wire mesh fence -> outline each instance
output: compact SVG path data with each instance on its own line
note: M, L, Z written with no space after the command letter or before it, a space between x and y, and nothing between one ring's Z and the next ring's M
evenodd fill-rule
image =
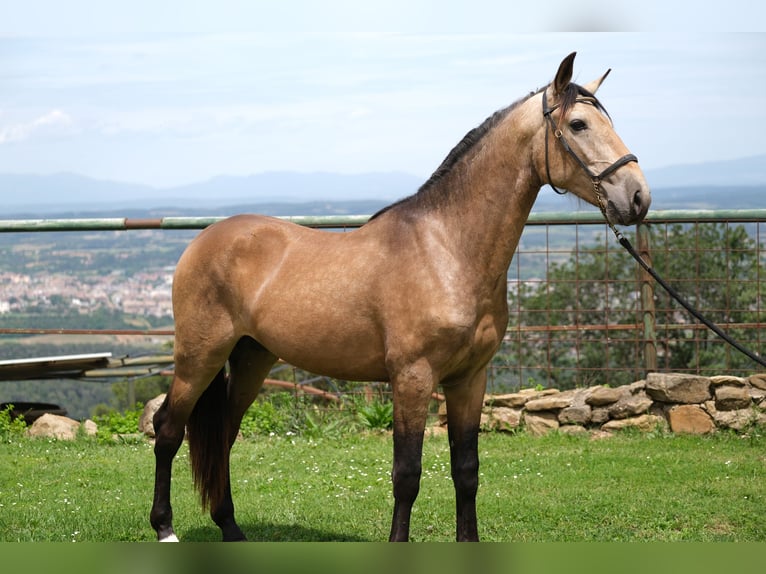
M539 385L563 389L596 384L620 385L641 379L650 371L686 372L707 375L744 375L758 370L757 364L734 350L699 323L650 279L615 240L607 226L600 224L563 224L542 219L526 227L509 273L509 326L505 341L489 367L490 387L499 391ZM723 213L695 220L694 213L658 215L628 235L658 272L691 303L741 343L760 355L765 350L761 331L764 322L762 268L764 260L763 221L753 214Z
M736 352L694 320L647 276L621 247L597 214L532 214L508 272L509 325L503 343L488 367L489 392L508 392L527 387L554 387L562 389L598 384L620 385L641 379L650 371L744 375L759 370L752 361ZM661 275L700 310L747 347L760 354L766 350L762 329L765 320L763 272L766 210L725 212L654 212L646 223L625 233ZM136 230L200 229L217 218L168 218L152 220L84 220L56 222L0 222L0 232L77 231L120 233ZM365 385L319 378L291 367L273 376L338 394L349 393L371 400L386 399L386 385ZM363 225L366 217L311 218L294 218L298 223L342 232ZM148 334L152 329L120 329L120 336ZM14 327L14 334L41 332L38 326L29 324L29 329ZM0 312L0 332L3 328L4 315ZM65 334L66 328L53 330Z

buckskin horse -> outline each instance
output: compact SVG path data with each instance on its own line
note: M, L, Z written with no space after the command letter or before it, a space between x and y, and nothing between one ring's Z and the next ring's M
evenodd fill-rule
M446 400L451 469L456 498L456 538L460 541L478 541L476 508L479 422L486 383L485 367L501 343L507 324L507 271L533 204L543 184L566 190L600 209L610 226L639 223L650 207L650 192L636 160L616 134L608 114L594 94L607 74L583 87L571 82L575 52L562 61L552 83L490 116L462 139L418 192L382 210L361 227L348 233L315 230L262 215L237 215L207 227L190 244L178 262L173 285L173 308L175 320L174 375L167 397L154 417L156 470L151 523L160 541L176 541L170 499L171 465L187 431L192 472L201 499L226 541L246 539L235 519L230 484L229 455L242 418L278 358L307 371L346 380L390 382L394 406L392 483L394 502L390 541L408 541L412 506L419 491L423 438L431 392L440 385Z

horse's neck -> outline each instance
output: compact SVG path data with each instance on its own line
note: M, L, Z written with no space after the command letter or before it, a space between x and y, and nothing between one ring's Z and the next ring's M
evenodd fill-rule
M522 129L511 124L497 126L446 175L440 184L451 187L448 191L453 199L439 207L436 214L445 229L456 230L452 236L456 249L478 273L495 277L506 274L525 224L541 186L541 183L531 162L531 136L525 137Z

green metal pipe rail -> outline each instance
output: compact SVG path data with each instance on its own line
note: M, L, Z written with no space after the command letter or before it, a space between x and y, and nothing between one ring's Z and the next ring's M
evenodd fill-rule
M151 229L178 230L202 229L227 217L221 216L204 217L123 218L78 218L56 219L8 219L0 220L0 233L17 232L55 232L78 231L141 230ZM726 220L740 222L766 222L766 208L753 210L671 210L650 212L644 220L648 223L683 223ZM278 218L302 225L316 228L335 229L361 226L370 219L370 215L331 215L329 216L283 216ZM532 213L527 221L527 225L549 225L594 224L605 223L599 212L568 212Z
M188 230L201 229L227 218L223 216L201 217L119 218L0 219L0 233L27 232L63 232L139 230ZM745 210L670 210L650 212L643 223L637 226L637 248L646 261L651 262L651 251L648 241L647 225L653 224L715 222L724 221L740 223L766 223L766 209L749 209ZM640 327L643 331L645 368L649 371L656 370L657 360L655 343L656 331L654 312L654 282L648 274L642 273L640 279L640 292L643 314ZM532 213L526 224L531 226L593 224L606 224L602 216L598 211ZM328 216L284 216L278 218L312 228L339 229L360 227L370 219L371 215L332 215ZM75 332L79 330L45 329L0 329L0 334L41 334L50 332L63 333ZM173 331L82 330L88 333L153 334L172 335Z

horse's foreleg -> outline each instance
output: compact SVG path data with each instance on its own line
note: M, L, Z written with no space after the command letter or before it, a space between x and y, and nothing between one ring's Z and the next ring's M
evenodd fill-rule
M407 541L409 537L409 528L412 507L418 494L422 469L422 448L428 405L433 388L433 380L430 368L425 361L421 365L417 364L407 369L392 379L394 407L394 427L393 431L394 455L392 475L393 491L395 502L389 541Z
M451 470L456 496L456 540L461 541L478 541L476 506L476 496L478 488L478 471L479 467L478 440L481 412L486 384L486 372L482 369L477 375L462 384L444 389L447 406L447 421L451 460Z

